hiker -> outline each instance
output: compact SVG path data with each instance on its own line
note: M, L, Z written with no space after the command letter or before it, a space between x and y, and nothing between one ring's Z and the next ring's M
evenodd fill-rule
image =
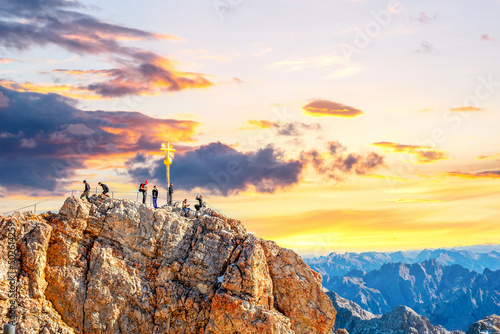
M84 195L86 197L87 201L89 201L89 197L90 189L91 189L89 184L88 184L86 180L83 180L84 185L85 183L85 188L83 193L80 195L80 199L83 199Z
M156 185L154 185L153 188L152 192L153 204L154 208L157 209L157 205L158 191L156 187Z
M196 200L198 200L199 204L197 204L194 206L197 212L199 212L203 206L203 201L202 196L203 195L199 194L196 196Z
M168 205L172 205L172 199L174 191L173 187L173 183L170 183L168 190Z
M140 184L140 186L139 191L143 193L143 202L141 203L146 204L147 192L147 187L148 181L146 180L145 182Z
M189 215L190 207L189 209L190 204L187 203L187 199L185 199L182 203L182 210L184 213L185 217L188 217Z
M109 192L109 189L107 185L101 182L99 182L98 185L100 185L102 187L103 191L101 195L101 200L100 200L101 202L104 198L104 196L108 197L110 196L106 194Z

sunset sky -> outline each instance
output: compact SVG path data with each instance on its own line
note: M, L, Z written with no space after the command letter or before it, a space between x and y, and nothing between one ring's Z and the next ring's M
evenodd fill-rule
M500 0L467 1L269 0L201 0L124 2L120 1L4 0L0 4L0 213L56 196L53 210L61 206L65 192L82 189L83 178L95 187L100 180L125 197L134 198L139 183L147 179L165 194L165 169L160 144L169 140L177 150L171 172L177 201L203 192L209 203L231 217L240 219L250 232L307 256L348 251L389 251L498 243L500 232L500 53Z

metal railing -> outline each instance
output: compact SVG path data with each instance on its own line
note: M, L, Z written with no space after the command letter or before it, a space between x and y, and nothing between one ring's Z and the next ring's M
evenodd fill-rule
M48 202L57 200L62 201L69 196L79 196L84 192L77 190L71 190L60 196L56 196L25 206L4 212L0 213L3 215L7 215L19 211L27 209L33 208L33 213L36 214L38 208L40 212L46 212L50 210L40 210L40 205ZM125 199L134 200L138 202L142 202L142 193L138 191L127 192L115 191L111 191L108 193L111 198L115 198L115 195L120 198ZM168 200L166 194L163 197L159 196L157 200L158 208L167 205ZM209 204L205 200L206 207L215 212L222 217L229 218L220 210ZM153 206L151 194L147 194L147 205ZM94 191L91 192L94 194L99 194L102 192L96 187ZM196 204L199 202L195 200L187 201L190 204ZM177 202L180 208L182 201L173 201L172 206ZM52 206L55 208L59 208L62 205L60 204ZM192 205L192 209L194 210L194 205Z

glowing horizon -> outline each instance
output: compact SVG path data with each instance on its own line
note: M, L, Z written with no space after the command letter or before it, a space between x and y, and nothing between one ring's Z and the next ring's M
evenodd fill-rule
M146 177L164 192L161 143L171 141L177 150L171 172L176 191L174 199L192 199L197 192L205 193L211 204L244 223L248 231L303 254L326 254L334 251L403 250L494 243L499 234L500 138L498 131L500 102L499 37L496 31L500 2L458 3L448 0L429 3L342 0L334 3L325 0L251 1L209 1L205 3L154 1L148 5L94 1L59 1L53 5L6 0L1 21L7 33L0 37L0 213L83 188L81 181L86 178L94 188L100 180L108 184L113 192L133 192ZM59 196L40 210L57 210L63 200Z

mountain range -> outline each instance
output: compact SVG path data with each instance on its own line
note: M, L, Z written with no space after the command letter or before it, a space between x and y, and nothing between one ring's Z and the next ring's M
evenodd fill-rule
M392 311L396 306L403 305L411 308L419 314L426 316L433 325L441 325L449 330L461 330L466 331L471 324L480 319L492 314L500 314L500 270L494 271L485 268L482 274L467 269L459 265L443 266L436 260L432 259L418 264L390 263L382 265L380 269L371 271L367 273L360 270L354 270L343 276L323 276L323 286L330 291L334 291L344 298L354 301L365 310L378 314L383 314Z
M378 269L383 265L389 263L396 263L400 262L406 264L420 263L429 260L434 259L443 266L457 264L463 267L477 272L481 272L487 268L493 271L500 269L500 246L494 245L483 245L481 246L469 247L462 249L440 249L405 252L396 252L388 253L378 252L346 253L342 254L334 253L324 256L303 259L313 269L323 275L336 276L342 276L353 270L359 270L367 272Z
M418 314L410 308L405 306L397 306L391 311L383 315L376 315L364 310L357 304L340 296L334 292L327 292L337 312L335 323L335 328L338 333L346 333L344 330L351 334L394 334L398 333L425 334L464 334L464 331L450 331L439 325L434 327L426 317ZM496 334L500 333L500 316L493 314L477 321L470 326L465 334Z

